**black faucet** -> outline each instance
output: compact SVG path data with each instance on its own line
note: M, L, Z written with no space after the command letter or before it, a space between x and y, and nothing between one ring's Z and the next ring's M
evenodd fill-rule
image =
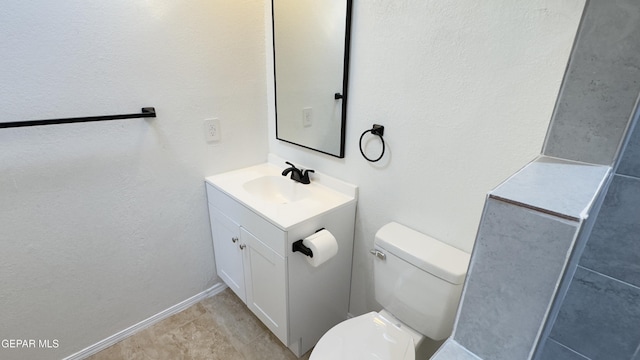
M314 170L309 169L305 170L296 168L296 166L289 162L285 162L292 167L286 169L282 172L282 176L287 176L291 172L291 179L295 181L299 182L303 184L310 184L309 173L314 173Z

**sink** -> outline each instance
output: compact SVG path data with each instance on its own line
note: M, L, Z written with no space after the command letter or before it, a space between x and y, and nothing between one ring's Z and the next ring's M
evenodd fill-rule
M286 230L309 219L356 202L358 190L356 186L318 172L314 173L310 184L301 184L281 175L285 168L278 164L285 164L285 160L269 154L269 162L226 172L211 176L206 178L208 198L209 203L224 207L231 206L228 200L234 200L283 230Z
M286 204L298 201L308 197L312 194L309 190L304 188L305 185L296 182L284 176L262 176L249 181L243 184L243 189L253 196L266 202L278 204Z

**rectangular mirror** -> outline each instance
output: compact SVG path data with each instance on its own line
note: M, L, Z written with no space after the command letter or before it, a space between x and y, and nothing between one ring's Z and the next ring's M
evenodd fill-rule
M342 158L344 154L350 29L352 0L272 0L272 4L276 113L276 135L277 139Z

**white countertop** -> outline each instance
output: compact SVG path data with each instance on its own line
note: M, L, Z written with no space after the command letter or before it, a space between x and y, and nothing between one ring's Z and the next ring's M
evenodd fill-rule
M295 186L300 186L309 191L310 195L300 200L283 204L266 201L250 193L244 188L244 184L252 180L267 176L280 176L285 168L269 163L262 164L207 177L205 181L233 198L280 228L286 230L292 226L310 218L355 201L357 197L357 187L326 175L315 173L310 175L311 183L306 185L295 182Z

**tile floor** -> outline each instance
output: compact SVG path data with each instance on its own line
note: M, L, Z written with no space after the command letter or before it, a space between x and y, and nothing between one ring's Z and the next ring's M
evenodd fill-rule
M154 360L176 359L239 360L296 360L296 356L281 343L249 310L235 295L229 288L222 292L160 322L88 358L90 360L115 360L119 359ZM310 352L303 356L301 360L309 360Z

